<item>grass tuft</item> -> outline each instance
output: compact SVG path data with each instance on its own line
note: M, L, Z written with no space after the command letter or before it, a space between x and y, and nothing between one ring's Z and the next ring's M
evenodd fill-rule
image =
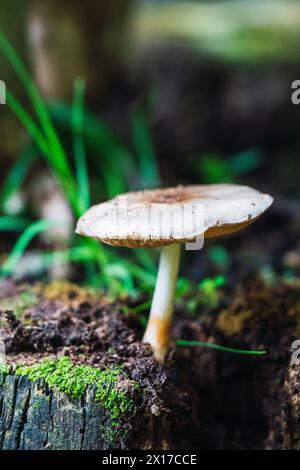
M158 179L157 166L145 118L141 115L136 118L135 123L134 141L138 143L138 151L145 150L145 160L138 159L141 167L135 162L133 155L119 140L110 129L105 122L89 113L84 107L85 83L82 79L75 80L72 106L60 103L48 105L44 102L33 79L17 53L0 30L0 49L14 70L24 88L34 114L30 113L8 89L7 92L7 104L22 124L32 140L10 172L0 193L0 203L5 213L5 204L14 193L19 190L37 157L41 155L52 173L73 212L75 221L91 204L90 184L87 164L86 149L98 157L92 163L98 165L97 196L106 199L131 189L136 189L136 183L140 180L140 187L148 171L150 180ZM107 289L117 295L121 295L127 291L134 293L140 289L148 290L152 289L155 266L151 255L143 250L132 250L129 255L138 261L120 258L116 250L111 250L93 240L75 236L71 240L68 248L58 253L40 252L40 266L50 267L51 264L75 262L83 265L88 284ZM1 277L12 275L17 264L32 238L48 227L46 221L26 222L22 219L1 217L0 230L24 230L0 271ZM70 133L73 146L74 161L69 158L59 137L57 129Z

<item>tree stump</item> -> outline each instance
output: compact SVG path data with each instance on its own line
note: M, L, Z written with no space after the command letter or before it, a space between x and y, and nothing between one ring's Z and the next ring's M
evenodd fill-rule
M300 299L300 286L277 285L273 286L254 281L239 287L238 291L229 295L220 307L208 307L192 320L185 313L174 320L173 337L193 341L207 341L240 349L267 350L265 356L245 356L195 347L173 348L164 368L156 363L148 346L139 341L144 331L137 318L129 314L130 302L109 304L104 298L74 285L55 282L47 286L16 286L10 283L0 285L0 304L3 310L2 327L2 338L6 348L6 362L0 375L0 449L233 449L300 449L300 401L299 397L300 369L295 363L291 364L291 347L299 337Z
M86 399L82 401L72 401L62 394L56 394L43 383L32 383L25 377L19 377L12 375L2 376L0 397L1 409L0 420L1 424L0 437L0 448L9 450L20 449L24 450L59 449L102 449L106 447L102 434L100 424L108 422L103 409L92 402L92 395L88 394Z
M176 376L167 377L168 371L155 362L149 347L138 340L140 324L134 317L124 315L121 311L121 306L110 304L99 295L71 284L55 283L45 286L16 286L0 287L0 302L2 306L1 335L6 348L6 361L0 368L0 449L11 450L21 449L32 450L51 449L60 450L151 449L166 449L182 447L180 443L180 430L186 426L189 407L186 397L176 382Z
M162 417L158 418L150 414L141 423L141 427L135 429L125 421L125 431L116 429L108 412L96 402L93 390L88 390L84 399L74 401L64 394L56 392L42 382L32 383L25 377L1 374L0 391L0 450L43 450L47 449L60 450L98 450L135 448L135 435L141 433L137 441L142 448L161 448L170 445L166 440L167 430ZM156 431L160 428L161 432L157 436Z
M288 375L286 381L286 402L283 408L284 436L283 448L286 450L300 450L300 367L299 360L295 363L291 362Z

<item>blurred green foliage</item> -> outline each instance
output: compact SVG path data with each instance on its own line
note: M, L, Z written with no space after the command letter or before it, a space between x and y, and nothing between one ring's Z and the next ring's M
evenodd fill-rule
M199 169L201 180L205 183L211 184L212 183L230 183L235 181L240 176L251 171L253 171L260 167L263 162L262 157L258 150L252 149L247 151L236 154L226 159L222 158L218 155L212 154L202 155L199 164Z
M227 277L220 274L214 277L205 277L201 282L196 285L185 278L181 278L178 283L177 290L177 300L178 308L184 310L189 315L193 317L199 317L203 310L204 309L212 310L218 308L223 295L223 288L227 283ZM149 307L145 304L143 309L140 305L137 310L139 312Z
M147 2L137 10L133 20L133 35L136 43L145 43L153 41L176 41L191 48L232 63L240 63L256 65L262 63L280 61L284 63L294 63L298 61L300 12L299 2L295 0L221 0L209 1L169 0L156 2Z
M0 193L0 206L4 215L0 218L0 231L22 232L10 254L1 267L0 272L2 276L12 275L22 256L34 237L53 226L53 220L31 220L24 214L18 217L5 214L6 203L23 185L33 165L42 158L49 168L70 206L75 220L89 207L94 198L93 187L97 189L96 201L113 197L123 192L160 185L160 174L147 116L141 101L136 104L131 115L132 148L130 149L118 138L105 122L85 109L85 82L81 79L77 79L74 84L73 103L69 104L59 102L45 103L41 97L35 83L18 55L1 31L0 34L0 49L19 79L29 99L31 112L13 95L10 89L7 90L7 104L22 124L31 139L9 172ZM43 251L39 255L39 264L47 269L53 265L74 263L81 264L88 283L109 290L110 295L119 295L125 293L152 289L155 282L156 263L151 252L141 249L127 251L126 255L119 256L118 249L111 249L93 240L73 235L68 247L62 250ZM225 160L216 155L204 155L200 160L200 168L201 182L214 183L234 181L239 175L257 168L262 161L259 153L254 149L239 154ZM195 308L199 307L199 302L212 306L217 305L221 276L214 279L205 279L199 287L200 295L195 298L200 299ZM210 248L209 256L221 272L230 266L231 258L224 248L215 246ZM177 295L181 297L189 294L191 290L190 282L183 278L178 281ZM148 302L139 307L139 312L146 310L149 306ZM92 165L96 166L96 171L90 171ZM65 141L70 141L71 145L67 147Z
M98 156L96 160L101 178L97 183L101 190L101 196L107 198L130 189L140 175L139 186L150 185L152 180L159 180L158 167L147 121L141 108L133 117L133 139L138 158L125 147L102 120L98 119L86 111L84 106L85 84L83 80L77 80L74 85L74 98L71 106L63 103L54 103L50 106L46 106L33 80L20 58L2 32L0 32L0 49L15 72L28 96L33 113L28 112L21 102L12 94L11 90L7 90L7 104L22 124L32 140L8 174L0 194L0 204L4 213L5 204L13 194L19 190L32 166L41 156L47 164L70 206L75 220L89 207L92 197L88 172L87 151L91 151ZM114 295L135 291L136 286L145 290L151 289L155 281L155 263L150 254L144 250L131 250L127 257L120 257L116 249L109 249L91 239L74 236L67 250L55 251L43 251L39 259L45 267L55 263L66 264L72 262L83 264L88 283L108 289ZM18 218L5 215L0 218L0 230L13 231L24 230L5 262L1 267L0 276L11 275L20 259L33 238L54 224L51 220L30 221L22 217ZM57 129L69 131L72 142L73 160L67 154Z
M208 248L208 256L211 262L221 271L227 271L230 266L232 261L230 253L222 246L220 245L214 245Z
M201 281L199 285L200 293L201 293L200 300L201 303L208 306L212 308L216 308L219 304L219 294L218 289L224 285L225 285L227 281L226 277L222 275L219 275L214 278L206 278Z

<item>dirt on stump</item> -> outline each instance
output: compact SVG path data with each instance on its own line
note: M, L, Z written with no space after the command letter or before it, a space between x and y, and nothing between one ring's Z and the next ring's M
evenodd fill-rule
M288 373L292 342L300 336L300 285L281 285L272 286L253 279L237 289L234 294L224 291L220 308L208 308L191 318L177 308L173 330L173 344L164 368L155 361L149 347L141 342L143 331L138 315L127 314L130 300L111 304L101 295L68 283L27 286L6 281L1 284L0 291L2 314L2 337L5 343L8 363L28 365L38 363L43 359L67 355L75 365L89 365L103 370L114 365L121 365L131 381L137 382L142 393L132 395L137 404L137 412L130 423L131 436L125 448L178 449L275 449L288 448L295 439L290 437L291 429L297 429L299 416L291 404L299 401L300 392L294 374ZM246 356L197 347L175 347L175 339L212 342L236 348L266 351L265 356ZM151 415L151 432L149 432L149 419Z
M122 305L111 304L103 296L69 283L53 283L46 286L40 285L31 286L14 284L8 281L1 284L0 294L2 310L1 321L1 331L6 350L6 364L15 367L36 365L47 359L52 360L64 356L69 357L74 366L91 366L100 370L121 366L128 379L128 383L132 382L138 386L126 391L135 403L136 412L129 423L124 423L126 433L130 428L130 439L126 439L126 448L184 448L186 443L182 441L181 430L189 424L188 412L189 408L188 397L181 389L173 369L165 369L154 360L150 347L138 340L142 333L141 325L136 317L122 313Z

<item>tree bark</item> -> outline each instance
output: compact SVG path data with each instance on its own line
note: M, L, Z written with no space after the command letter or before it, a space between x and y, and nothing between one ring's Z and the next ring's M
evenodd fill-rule
M109 412L94 401L94 391L89 388L84 399L75 400L53 390L41 381L32 384L25 376L8 375L0 375L0 450L99 450L141 448L152 449L169 448L168 435L170 428L167 423L164 416L158 417L148 414L134 419L130 426L128 434L116 433Z
M286 398L286 402L283 408L283 423L284 421L283 430L284 435L283 444L283 448L286 450L300 450L300 365L291 363L286 381L286 390L287 394Z

